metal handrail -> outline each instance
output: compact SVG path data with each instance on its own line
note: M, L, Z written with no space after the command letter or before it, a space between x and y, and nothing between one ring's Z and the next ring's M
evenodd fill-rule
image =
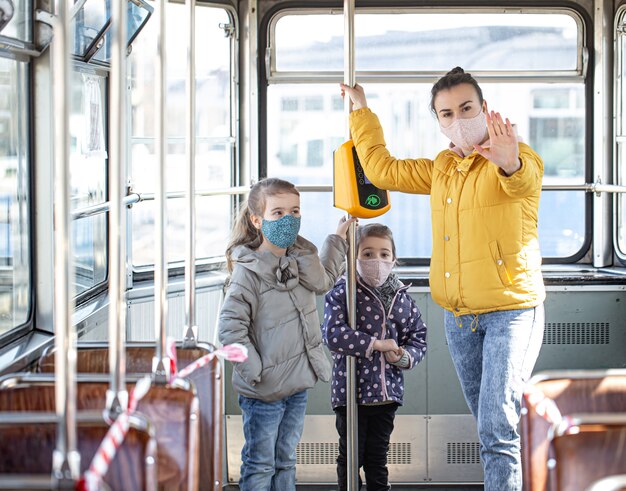
M71 84L69 45L70 41L69 4L67 0L55 0L52 20L55 34L51 44L51 61L53 89L54 165L54 207L53 211L54 223L54 287L53 291L54 303L53 316L55 331L56 360L55 364L56 382L55 388L56 414L58 425L56 447L54 451L52 467L52 478L61 485L69 484L76 481L80 474L80 456L77 449L76 408L76 333L71 321L74 308L74 297L71 280L74 276L74 264L69 259L72 250L70 224L70 182L69 157L70 153L69 122L70 82Z
M185 256L185 331L183 335L183 347L188 348L197 347L197 335L195 297L196 293L195 286L195 248L196 226L195 183L196 143L195 139L196 127L196 84L195 57L196 50L195 41L195 0L187 0L187 10L188 31L187 44L187 71L186 75L187 103L186 149L187 171L186 194L185 200L186 206L186 233Z
M126 105L126 72L127 6L121 2L116 2L111 14L112 37L111 62L111 113L113 121L118 121L111 132L110 152L112 165L110 166L109 179L110 208L109 219L109 298L108 321L110 385L106 397L106 407L113 419L127 409L128 397L125 381L126 358L125 353L126 329L126 305L125 292L126 270L126 223L127 219L124 200L126 167L126 143L125 136L127 128L126 118L120 116ZM117 240L113 239L118 234Z
M573 184L550 184L541 186L542 191L583 191L589 193L626 193L626 185L622 185L602 184L597 182L595 183ZM194 194L197 197L236 195L246 194L250 190L250 186L236 186L238 187L206 190L196 190ZM71 215L73 219L78 219L96 215L109 211L110 203L107 201L100 204L74 210ZM156 199L156 193L138 193L134 192L129 194L123 199L123 203L129 206L144 201L151 201ZM297 189L301 192L332 192L332 185L296 185ZM184 190L166 193L166 199L177 199L184 198L188 195Z
M167 296L167 263L165 245L165 230L167 221L165 201L166 197L165 186L166 154L166 139L165 118L164 114L166 106L166 38L167 31L165 17L166 0L159 0L157 4L157 51L155 67L155 110L156 114L155 123L157 172L155 202L155 251L154 274L155 300L154 323L156 346L156 352L153 359L152 374L154 383L165 385L170 377L170 361L167 355L166 342Z

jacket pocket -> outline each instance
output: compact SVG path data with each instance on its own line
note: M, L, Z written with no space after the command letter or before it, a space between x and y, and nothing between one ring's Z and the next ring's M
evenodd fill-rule
M493 259L499 276L501 281L504 286L510 286L512 283L512 281L508 271L502 254L500 248L498 241L492 241L489 245L491 253Z

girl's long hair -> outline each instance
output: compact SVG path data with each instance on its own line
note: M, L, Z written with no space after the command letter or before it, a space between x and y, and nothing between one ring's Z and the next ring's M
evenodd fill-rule
M299 193L294 185L287 181L276 178L265 178L256 183L251 189L247 200L243 203L233 226L230 241L226 250L227 269L230 274L233 269L232 253L234 248L241 245L246 245L252 249L257 249L261 244L263 240L262 231L255 228L251 220L251 215L263 216L265 209L267 197L282 193L291 193L299 196Z

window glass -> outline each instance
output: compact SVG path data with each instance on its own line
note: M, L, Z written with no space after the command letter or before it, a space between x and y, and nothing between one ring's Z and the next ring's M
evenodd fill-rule
M474 13L406 13L388 14L357 12L355 16L355 62L357 71L446 71L457 64L469 71L476 70L497 71L507 70L534 71L578 70L577 25L573 17L563 14L508 13L504 14ZM285 15L276 22L275 67L277 71L343 70L343 17L340 11L334 14L316 15Z
M72 23L74 38L73 53L86 62L92 59L104 62L109 62L111 55L111 31L110 27L111 7L111 0L88 0L75 4L72 10ZM154 9L142 0L118 0L127 2L127 39L131 42L141 29Z
M30 311L30 236L28 184L29 180L28 129L27 112L28 102L28 76L26 64L12 60L0 58L0 335L26 322Z
M618 111L615 124L617 145L616 153L617 183L619 185L626 186L626 85L623 83L626 78L626 36L623 28L625 21L626 11L622 8L618 16L620 28L617 31L617 46L616 61L618 68L617 72L616 98L618 102L616 106ZM615 228L616 246L619 254L623 262L626 261L626 201L624 193L617 193L615 196L616 207Z
M71 94L70 133L70 162L71 210L75 211L106 202L106 194L107 176L106 172L107 156L105 145L105 79L96 75L74 72ZM78 294L106 280L107 268L106 254L107 242L107 222L105 214L75 220L72 224L76 282L76 293Z
M225 35L224 27L232 21L226 10L198 5L196 9L196 160L196 190L225 189L231 185L235 140L231 127L231 39ZM157 24L148 22L142 34L135 41L130 59L132 127L130 175L133 187L139 193L156 193L155 127L154 58L156 51ZM178 34L181 20L185 18L185 5L168 3L166 16L168 42L167 63L166 128L168 140L166 162L166 192L185 191L186 169L185 142L186 120L186 37ZM230 231L230 197L200 198L196 199L196 256L200 258L223 254ZM142 202L133 206L131 214L132 258L134 267L149 265L154 263L154 202ZM185 225L184 200L168 199L167 204L168 225L166 251L169 262L182 261L184 257L184 229ZM181 240L173 240L174 236L180 236Z
M268 175L283 177L297 184L333 184L333 152L342 141L345 133L345 114L336 100L339 90L336 84L277 84L268 86L267 121ZM537 150L545 162L544 184L583 184L585 180L585 114L581 102L584 98L584 84L536 83L531 84L483 82L479 81L490 109L498 111L513 122L521 139ZM369 107L380 117L388 150L397 158L434 157L449 143L441 133L436 119L429 109L431 84L372 84L365 85ZM569 257L577 253L583 245L585 233L584 193L566 192L544 192L541 199L539 228L543 257ZM394 226L399 256L404 257L428 257L430 253L430 214L427 198L393 193L392 210L379 220ZM306 111L303 101L315 96L323 101L321 111ZM326 212L322 201L333 200L329 193L325 198L320 194L311 209ZM285 99L298 102L298 111L284 110ZM419 242L410 231L405 235L400 229L418 227L421 232ZM311 232L323 234L332 232L336 224L322 220L318 223L328 223L328 229Z
M17 39L26 42L32 42L31 27L32 0L13 0L13 17L0 33L1 35Z

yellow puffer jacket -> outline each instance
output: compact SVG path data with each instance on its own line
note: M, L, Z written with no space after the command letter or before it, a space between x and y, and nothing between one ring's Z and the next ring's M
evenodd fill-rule
M350 123L353 140L361 163L369 179L379 188L417 194L430 194L432 217L432 239L433 249L430 267L430 286L433 299L441 306L457 315L473 314L533 307L542 303L545 297L537 230L538 209L543 171L543 160L527 145L519 142L520 169L511 176L504 175L497 166L475 152L464 158L451 150L441 151L435 159L410 159L400 160L392 157L386 148L382 129L378 117L366 108L351 112Z

